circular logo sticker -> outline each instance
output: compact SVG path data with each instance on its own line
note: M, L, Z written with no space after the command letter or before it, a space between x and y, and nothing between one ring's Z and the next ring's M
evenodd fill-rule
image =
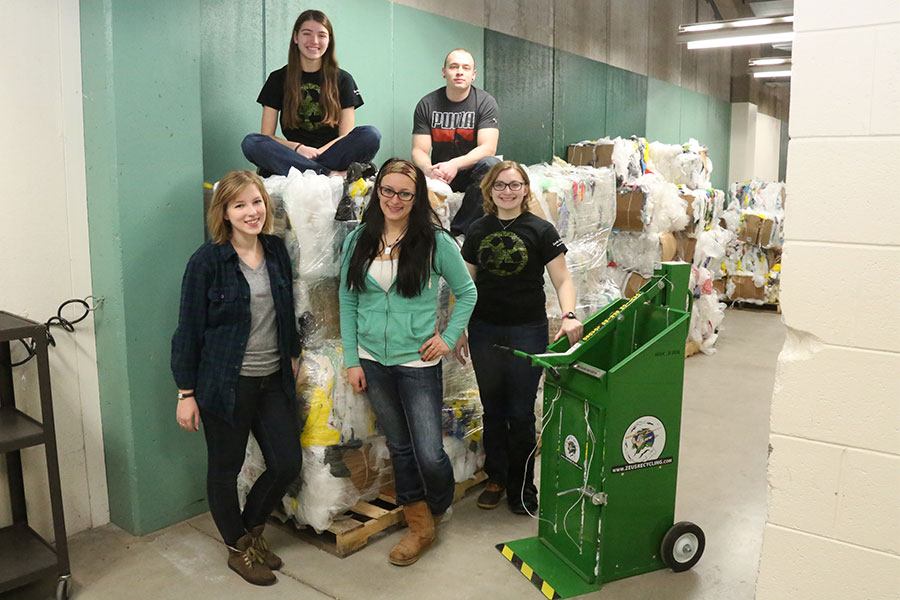
M564 449L565 457L570 461L577 464L580 457L580 446L576 437L570 434L565 438L564 445Z
M665 427L659 419L649 415L638 418L628 427L623 438L622 448L624 459L630 464L650 461L659 458L665 447L666 437Z

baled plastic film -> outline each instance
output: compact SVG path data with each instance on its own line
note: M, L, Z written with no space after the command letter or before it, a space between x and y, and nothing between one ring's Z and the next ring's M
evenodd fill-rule
M301 279L307 280L325 277L337 277L339 273L338 257L334 247L340 223L334 220L335 211L343 193L343 180L339 177L330 177L316 174L312 171L300 172L292 168L287 176L273 176L263 180L270 195L275 195L280 197L296 239L302 242L303 247L298 266L298 274Z
M460 364L451 354L443 359L442 367L444 392L442 414L443 445L453 467L455 481L460 482L472 477L484 465L484 451L482 439L483 427L482 417L483 413L474 372L470 361L465 365Z
M661 233L679 231L683 230L688 224L687 203L680 195L677 186L655 173L648 173L635 180L634 184L640 186L644 193L645 197L642 217L645 232L654 233Z

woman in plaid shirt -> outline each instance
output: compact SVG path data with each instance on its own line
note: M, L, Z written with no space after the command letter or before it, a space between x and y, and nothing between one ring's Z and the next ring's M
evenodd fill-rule
M250 171L231 171L218 183L206 216L212 240L199 248L190 259L183 278L178 326L172 340L171 366L179 391L176 418L185 431L197 431L202 420L208 451L207 489L210 512L229 550L228 565L250 583L264 586L277 581L271 570L280 568L283 561L268 549L262 534L265 521L302 469L295 378L301 346L295 323L290 260L282 240L269 234L273 228L271 202L260 178ZM237 481L251 430L262 449L267 469L252 486L241 512L237 491Z

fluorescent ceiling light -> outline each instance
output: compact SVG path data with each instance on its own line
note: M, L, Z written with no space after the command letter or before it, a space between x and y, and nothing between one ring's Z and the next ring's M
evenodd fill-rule
M755 58L749 60L748 66L752 67L776 65L791 64L791 57L773 57L769 58Z
M693 49L791 42L793 38L793 15L779 17L739 19L735 20L693 24L680 26L676 41L687 44L688 49Z
M791 72L792 62L792 57L770 57L768 58L759 58L751 59L748 64L749 72L756 78L783 77L789 77Z
M754 35L739 37L727 37L689 42L687 44L688 49L699 49L751 45L768 44L792 41L794 35L792 31L787 33Z
M761 78L772 78L791 77L791 70L782 70L780 71L762 71L753 73L754 78L760 79Z

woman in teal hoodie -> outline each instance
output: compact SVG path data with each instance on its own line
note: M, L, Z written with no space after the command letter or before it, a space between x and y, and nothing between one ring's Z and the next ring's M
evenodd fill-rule
M409 161L391 158L380 168L375 183L375 192L362 217L362 224L349 235L343 247L340 295L340 318L344 358L350 382L356 392L366 391L381 431L385 434L391 457L398 503L403 506L410 532L390 552L390 562L401 566L412 564L435 540L434 526L453 501L454 483L452 467L442 445L442 382L441 357L449 353L466 326L477 299L477 292L454 239L441 227L429 202L424 173ZM437 331L437 294L441 277L447 281L456 299L450 320L444 332Z

